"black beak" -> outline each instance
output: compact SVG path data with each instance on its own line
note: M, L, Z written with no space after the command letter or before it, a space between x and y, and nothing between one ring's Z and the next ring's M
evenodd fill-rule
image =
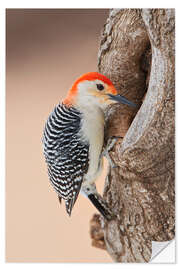
M108 95L110 98L110 99L118 102L124 104L128 105L132 107L136 107L138 106L134 103L128 100L124 97L119 94L117 95L108 94Z

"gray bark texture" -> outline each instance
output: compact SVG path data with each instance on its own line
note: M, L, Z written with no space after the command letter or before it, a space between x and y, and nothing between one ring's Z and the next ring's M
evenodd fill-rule
M103 196L116 215L112 221L106 221L95 215L91 221L91 236L93 240L93 246L105 248L115 262L148 262L151 257L151 247L152 241L166 241L174 238L175 230L175 193L174 186L175 176L174 169L175 157L174 141L175 119L174 114L175 106L175 9L112 9L110 13L102 33L98 59L98 71L110 78L120 93L139 105L138 109L132 109L125 105L114 105L107 112L106 140L112 136L121 136L110 154L117 168L110 168L105 184Z

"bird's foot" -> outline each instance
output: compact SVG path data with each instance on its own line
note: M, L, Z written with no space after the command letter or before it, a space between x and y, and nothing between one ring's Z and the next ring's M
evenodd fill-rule
M102 153L102 156L105 156L107 159L111 167L112 168L116 168L117 166L113 161L109 154L109 153L113 148L115 144L119 138L123 138L124 137L117 136L113 136L109 138L106 146Z

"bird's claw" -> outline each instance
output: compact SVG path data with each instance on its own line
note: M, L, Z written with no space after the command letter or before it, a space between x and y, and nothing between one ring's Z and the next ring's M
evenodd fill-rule
M109 138L106 146L102 153L102 156L105 156L107 159L111 167L112 168L116 168L118 167L113 161L109 154L109 153L112 149L119 138L123 138L119 136L113 136Z

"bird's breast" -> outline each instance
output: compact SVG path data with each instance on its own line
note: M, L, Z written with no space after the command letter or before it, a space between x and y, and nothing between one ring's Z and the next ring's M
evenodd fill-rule
M81 128L80 133L83 139L88 140L89 146L89 166L88 171L85 177L88 181L95 180L92 178L95 178L99 168L100 156L102 151L104 139L104 113L100 108L96 108L92 107L94 108L84 110L81 124Z

